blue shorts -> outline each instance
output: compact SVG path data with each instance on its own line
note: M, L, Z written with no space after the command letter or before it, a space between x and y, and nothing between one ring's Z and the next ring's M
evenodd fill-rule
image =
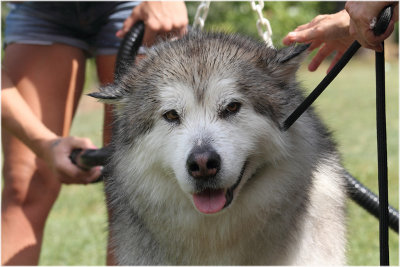
M76 47L82 49L90 55L109 55L116 54L120 44L121 40L116 36L116 32L121 29L126 18L129 17L134 7L138 5L139 1L129 2L109 1L111 2L27 2L10 4L10 10L5 22L5 28L4 47L9 44L14 43L46 45L50 45L56 43L60 43Z

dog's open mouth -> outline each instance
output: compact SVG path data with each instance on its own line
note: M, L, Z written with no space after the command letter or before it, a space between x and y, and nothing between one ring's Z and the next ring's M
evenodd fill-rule
M226 189L213 189L209 188L197 193L193 194L193 197L194 203L197 209L201 212L206 214L210 214L218 212L223 209L227 201L226 194Z
M247 164L245 163L235 184L227 189L216 189L208 188L198 193L193 194L193 200L196 207L200 212L207 214L211 214L216 213L229 206L233 199L233 193L241 181L244 173L245 167Z

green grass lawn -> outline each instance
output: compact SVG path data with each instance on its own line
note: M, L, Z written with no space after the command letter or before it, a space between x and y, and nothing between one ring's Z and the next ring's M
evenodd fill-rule
M314 106L323 119L333 132L341 152L344 166L356 177L376 193L377 191L376 136L375 123L375 78L373 61L364 60L351 62L316 102ZM64 186L60 196L51 213L46 228L40 263L42 265L105 265L107 230L107 221L102 184L84 186ZM378 221L349 200L348 205L348 265L379 265L379 248ZM398 209L398 121L399 107L398 98L399 79L398 61L391 61L387 66L386 78L387 110L388 160L390 191L390 203ZM100 147L102 113L101 109L82 109L75 119L71 135L86 136L92 138ZM323 66L315 73L309 73L305 68L305 63L298 75L303 85L308 91L315 87L325 74L327 66ZM398 235L390 231L390 265L398 265Z

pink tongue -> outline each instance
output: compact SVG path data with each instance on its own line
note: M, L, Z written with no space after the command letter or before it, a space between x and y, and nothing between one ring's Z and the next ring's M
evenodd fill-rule
M194 203L197 209L201 212L207 214L215 213L221 210L222 210L225 205L226 202L225 193L223 189L214 190L212 189L207 189L197 194L193 194L193 197Z

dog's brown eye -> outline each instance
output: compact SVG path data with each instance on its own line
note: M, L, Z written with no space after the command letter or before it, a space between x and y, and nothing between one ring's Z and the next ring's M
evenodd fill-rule
M180 122L180 118L177 112L175 111L177 110L171 110L163 114L164 119L168 121L169 122L179 123Z
M240 109L241 105L239 102L230 102L222 112L222 117L227 117L234 114L238 113Z
M227 108L226 108L228 112L235 113L239 110L240 106L240 103L235 102L231 102L233 103L228 104Z

